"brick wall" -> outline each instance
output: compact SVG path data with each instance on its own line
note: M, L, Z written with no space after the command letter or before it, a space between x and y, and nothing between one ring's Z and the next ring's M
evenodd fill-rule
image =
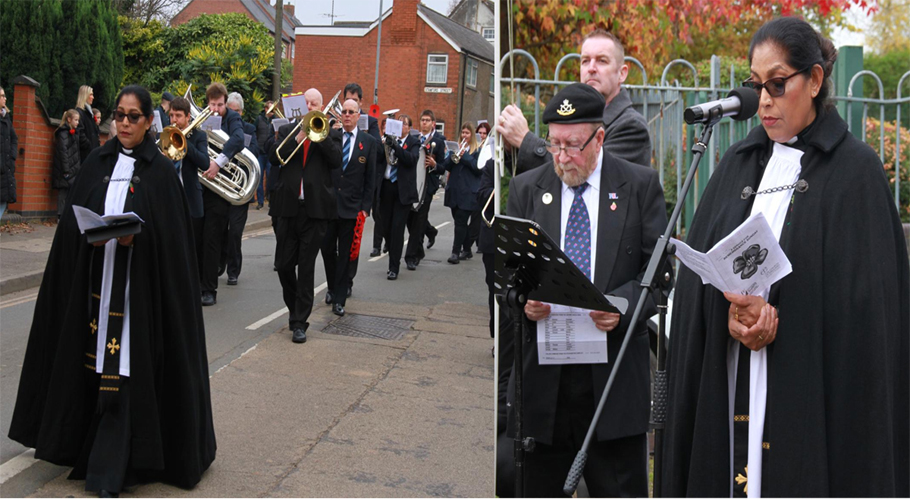
M421 110L433 109L438 121L445 123L445 135L449 138L457 128L459 85L461 74L461 56L416 14L416 1L398 0L391 15L383 23L379 85L379 104L381 111L398 108L413 119L416 127ZM296 35L296 58L294 66L294 93L314 88L321 91L326 101L349 82L358 82L364 90L363 106L366 110L373 102L372 90L375 76L377 28L362 36L330 36ZM445 85L426 85L427 54L448 54L447 81ZM428 86L451 88L452 94L434 94L423 91Z
M57 191L51 187L51 177L54 145L53 136L58 121L51 122L35 93L38 83L27 77L18 77L13 80L14 98L12 109L13 127L18 137L19 156L16 161L17 203L9 205L10 211L19 213L25 218L34 218L55 217L57 206ZM106 141L107 135L102 132L101 139L102 144Z

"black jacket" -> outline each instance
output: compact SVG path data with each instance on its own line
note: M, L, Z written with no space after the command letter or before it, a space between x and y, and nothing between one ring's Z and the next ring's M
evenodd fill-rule
M418 136L408 134L402 146L394 145L392 147L398 160L395 166L397 169L397 179L396 181L399 185L399 202L406 205L416 203L419 199L416 183L416 171L420 145ZM384 179L384 170L380 178ZM421 164L420 168L424 168Z
M221 124L221 129L229 136L228 140L224 143L222 152L227 158L231 159L244 148L244 130L242 118L239 114L230 109L226 109Z
M310 143L304 165L304 155L305 147L301 146L297 153L291 156L298 144L292 136L280 151L275 147L270 155L270 162L278 166L277 152L290 161L278 171L278 184L271 196L269 215L273 217L297 217L299 209L299 198L302 180L307 217L319 219L337 219L338 211L331 170L341 168L342 133L338 130L331 129L327 138L321 142ZM294 123L283 125L279 130L279 136L275 144L279 145L294 127Z
M470 211L478 211L482 207L477 204L477 195L480 185L482 170L477 164L477 157L479 150L474 153L465 152L458 164L454 162L451 154L441 164L437 164L437 170L440 174L446 171L450 172L449 179L446 185L444 203L446 207Z
M87 140L80 143L80 157L83 162L90 152L100 146L100 128L95 122L93 113L85 107L76 109L80 116L80 119L78 127Z
M162 130L171 125L170 120L168 112L167 113L160 104L154 111L158 111L161 117L161 122Z
M339 218L348 219L356 219L360 211L364 211L369 214L373 203L376 162L378 143L371 135L359 130L352 146L350 159L347 165L331 171L336 196Z
M667 223L664 195L655 170L616 158L605 151L603 157L598 215L597 252L593 282L604 293L628 299L628 313L622 315L618 327L606 334L609 363L578 366L590 366L594 392L593 405L597 405L606 385L640 295L640 283L655 245ZM648 431L650 406L650 351L645 320L657 312L653 299L648 297L640 321L636 325L596 430L596 439L602 441L641 434ZM524 401L524 433L546 444L552 444L559 393L561 365L538 365L536 323L525 319L526 340L523 365ZM536 221L555 242L561 240L562 183L549 163L511 179L507 215ZM509 412L509 436L514 434L514 415ZM514 381L510 380L508 401L514 401Z
M55 132L55 149L52 173L52 187L56 189L68 189L73 185L81 166L80 147L86 140L78 127L71 132L70 127L64 122Z
M190 216L195 218L204 217L202 195L204 188L199 181L199 171L203 172L209 168L210 158L208 154L207 134L203 131L198 129L191 133L187 140L187 153L183 160L181 171L184 189L186 195Z
M12 121L9 111L4 116L0 117L0 202L15 203L17 200L16 181L14 176L16 167L15 162L18 155L18 138L12 126Z
M271 122L272 124L272 119L267 117L264 110L258 116L255 123L256 131L255 138L260 152L266 151L266 144L265 144L269 137L274 135L272 129Z
M429 139L429 144L422 145L428 150L432 149L431 153L434 157L438 167L445 160L447 148L446 147L446 138L440 132L434 132ZM440 185L440 180L439 171L431 168L427 173L426 185L425 186L427 199L437 192ZM418 143L421 136L417 135Z

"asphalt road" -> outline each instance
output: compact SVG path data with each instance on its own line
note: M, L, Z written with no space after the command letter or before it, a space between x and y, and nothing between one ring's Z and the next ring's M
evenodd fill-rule
M270 227L245 233L243 245L243 267L238 286L226 286L226 275L220 278L216 305L204 308L210 376L288 324L277 276L273 270L275 239ZM452 245L453 229L449 210L443 206L440 191L433 204L429 220L441 230L436 243L416 272L408 271L402 263L400 279L392 283L386 280L387 254L369 259L372 236L372 220L368 220L364 233L361 258L352 298L348 299L348 310L359 301L374 298L378 301L429 306L446 302L458 302L486 306L486 293L480 256L456 266L446 263ZM27 449L7 437L38 289L34 288L17 293L4 295L0 304L2 327L0 334L0 489L3 497L28 495L68 469L32 460ZM316 289L316 307L324 307L325 274L321 256L317 260L315 279Z

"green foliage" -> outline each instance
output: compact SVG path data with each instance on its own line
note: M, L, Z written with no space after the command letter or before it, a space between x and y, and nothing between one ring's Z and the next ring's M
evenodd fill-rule
M884 98L889 99L897 98L897 85L903 74L910 70L910 46L878 54L874 53L864 53L864 69L872 71L881 78L884 90ZM863 77L863 96L871 98L880 98L877 82L871 77ZM896 106L889 104L886 108L886 121L892 121L896 119ZM906 124L910 118L910 107L905 103L902 107L902 122ZM904 80L904 84L901 94L905 97L910 95L910 77ZM870 112L878 113L877 105L870 108Z
M156 19L147 24L121 15L118 19L122 29L124 64L125 68L123 80L124 84L136 83L149 88L158 88L157 82L161 79L161 68L160 63L167 60L165 42L163 35L166 28Z
M900 135L901 150L899 159L900 167L899 183L900 203L899 213L903 223L910 223L910 129L901 126ZM897 151L897 131L896 122L884 122L884 155L883 166L890 185L892 194L895 181L895 167ZM865 133L865 142L878 152L881 141L881 122L873 118L867 118Z
M36 93L53 117L59 117L63 112L63 76L59 68L61 54L65 53L66 45L59 41L59 30L63 21L63 12L59 0L37 0L33 2L24 2L16 0L1 0L0 5L0 45L2 52L0 59L0 83L6 90L9 99L7 106L12 109L14 89L11 84L12 79L21 75L29 76L41 84ZM69 106L76 102L74 98Z

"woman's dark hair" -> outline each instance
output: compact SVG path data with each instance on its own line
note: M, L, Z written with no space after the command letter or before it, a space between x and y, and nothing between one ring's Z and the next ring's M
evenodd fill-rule
M128 85L121 90L115 101L115 107L119 106L122 97L126 95L134 95L140 103L140 110L146 118L151 118L153 110L152 99L150 94L144 87L137 85Z
M489 134L491 129L491 127L488 122L482 122L484 123L480 123L477 127L476 132L480 132L480 129L485 129L487 134Z
M813 100L817 108L822 108L832 105L828 101L831 89L830 77L837 58L837 51L832 42L823 36L804 20L791 17L781 17L764 24L753 36L749 50L749 60L751 64L754 50L759 46L765 43L773 43L787 54L787 64L798 70L818 64L823 70L824 74L822 84L817 95Z

